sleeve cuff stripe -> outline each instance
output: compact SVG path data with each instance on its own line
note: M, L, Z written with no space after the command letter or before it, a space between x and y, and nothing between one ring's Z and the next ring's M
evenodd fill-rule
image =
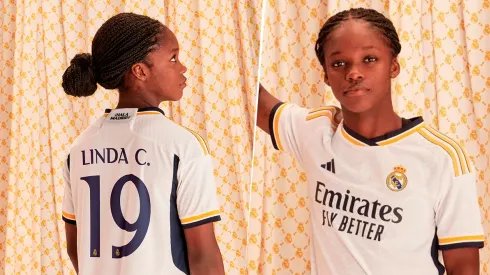
M439 239L439 245L444 245L457 243L470 242L483 242L484 240L484 236L482 235L477 235L475 236L463 236L459 237L445 238Z
M76 218L74 214L70 214L66 212L62 211L62 216L66 218L71 220L75 220Z
M462 248L479 248L479 249L484 247L484 243L483 241L479 241L477 242L468 242L458 243L443 245L439 246L439 250L443 250L442 251L446 250Z
M62 220L66 222L67 223L71 224L76 225L76 221L75 220L67 219L66 217L62 216Z
M181 218L181 222L183 225L195 222L206 219L213 216L219 216L219 210L215 210L208 212L198 215L182 219Z
M206 224L213 222L217 222L221 220L221 218L218 214L218 216L209 217L209 218L203 220L197 221L192 223L184 224L181 226L185 229L187 229L195 227Z
M271 113L271 116L273 116L272 121L273 119L273 127L269 130L271 130L271 135L276 144L276 149L283 151L283 147L279 137L279 120L282 112L286 104L280 103L279 103L276 110Z
M274 116L274 130L273 128L275 139L276 137L276 142L279 150L283 151L283 147L279 137L279 121L281 114L283 110L286 105L284 104L282 104L277 110L276 114Z

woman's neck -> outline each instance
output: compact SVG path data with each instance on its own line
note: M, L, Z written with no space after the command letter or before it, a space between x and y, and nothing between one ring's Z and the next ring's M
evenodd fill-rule
M144 97L140 95L142 94L127 92L120 92L119 95L119 101L117 105L116 109L125 108L137 108L154 107L158 107L160 102L157 102L157 100L152 100Z
M349 111L344 109L342 110L344 122L344 125L353 131L365 138L371 139L388 133L400 129L402 126L402 119L395 112L392 108L377 108L374 110L370 110L366 112L362 113L353 113Z

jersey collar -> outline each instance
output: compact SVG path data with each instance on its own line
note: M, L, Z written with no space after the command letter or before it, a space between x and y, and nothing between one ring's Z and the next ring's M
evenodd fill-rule
M143 108L138 108L138 112L137 110L138 115L149 114L156 114L160 113L163 115L165 115L164 111L162 110L158 107L145 107ZM109 114L114 109L106 109L105 112L105 114ZM115 108L114 110L116 110Z
M346 140L355 145L362 146L381 146L391 144L396 142L406 137L419 130L423 126L424 122L422 117L415 117L410 119L404 119L404 121L401 128L378 137L373 138L369 139L362 136L347 127L343 124L341 129L342 135Z

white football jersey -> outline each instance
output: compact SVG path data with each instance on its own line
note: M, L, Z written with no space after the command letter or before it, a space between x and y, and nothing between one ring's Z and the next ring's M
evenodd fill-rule
M425 123L421 117L405 120L401 129L374 139L366 139L349 129L338 119L340 110L334 107L326 107L313 110L308 110L292 104L278 104L273 110L270 119L271 138L276 149L289 152L299 160L307 175L312 242L311 251L312 274L359 274L382 275L444 274L444 267L438 259L438 251L466 247L483 247L484 237L476 191L474 170L464 149L454 141Z
M220 220L212 163L205 140L197 134L169 120L159 108L152 107L140 109L124 109L106 110L105 114L79 136L71 149L64 168L65 189L62 218L65 222L77 224L77 243L79 274L120 274L124 275L159 274L189 274L186 243L183 230L204 224Z

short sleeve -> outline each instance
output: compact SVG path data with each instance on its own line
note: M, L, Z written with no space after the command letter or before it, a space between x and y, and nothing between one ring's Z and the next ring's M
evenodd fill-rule
M282 151L288 152L301 159L301 153L306 142L314 134L325 134L325 132L320 130L326 130L328 134L333 135L340 121L340 109L334 106L330 106L314 109L306 109L294 104L283 103L279 103L272 109L269 121L269 126L272 142L275 149Z
M477 197L476 182L475 175L471 170L471 164L467 173L460 175L455 175L452 169L447 169L448 173L444 173L442 185L442 193L439 199L438 206L436 210L436 218L437 234L440 250L445 250L457 248L476 247L481 249L484 245L484 238L480 210Z
M217 200L215 180L214 180L212 160L208 154L197 157L188 163L183 163L179 173L179 181L177 189L177 208L180 219L184 229L195 227L204 224L221 220L219 210L219 205Z
M64 190L64 194L62 208L62 219L66 222L72 224L76 224L75 212L71 187L70 176L70 156L68 156L63 166L63 172Z

